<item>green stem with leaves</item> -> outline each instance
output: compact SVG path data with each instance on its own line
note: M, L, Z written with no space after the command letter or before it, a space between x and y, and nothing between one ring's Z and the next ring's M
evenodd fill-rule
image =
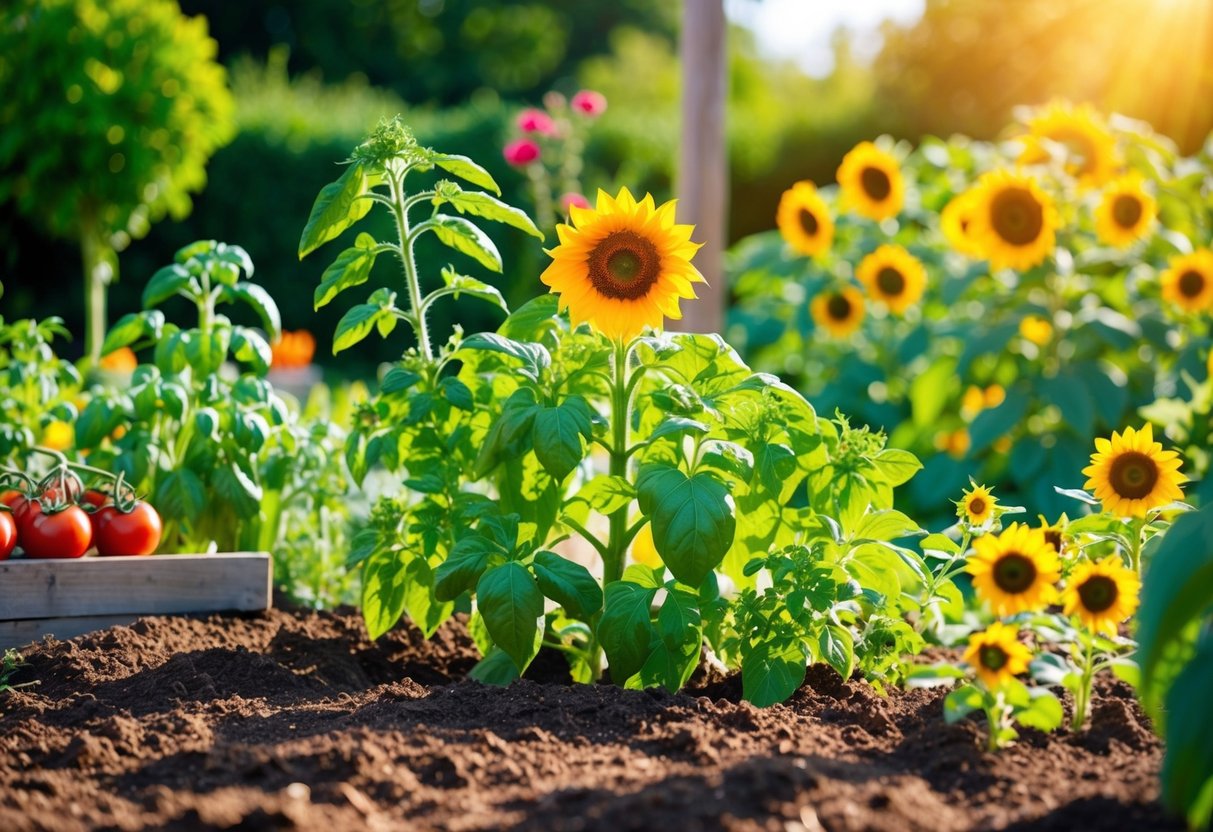
M1134 573L1140 576L1141 572L1141 553L1143 541L1143 533L1146 522L1144 518L1130 520L1130 542L1129 552L1130 566Z
M398 252L409 295L411 316L409 320L413 325L421 354L428 363L433 361L433 356L413 250L414 237L411 233L408 211L410 204L406 199L403 185L408 168L401 169L398 174L389 167L387 177L390 193L390 207L396 221L399 248Z
M1084 653L1084 659L1079 687L1075 693L1075 705L1071 725L1071 729L1076 732L1080 730L1085 722L1090 703L1093 680L1095 672L1095 634L1088 631Z

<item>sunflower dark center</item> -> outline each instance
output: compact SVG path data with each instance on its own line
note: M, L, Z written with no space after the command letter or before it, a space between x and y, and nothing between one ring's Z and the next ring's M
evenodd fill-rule
M995 645L986 645L981 648L979 654L979 660L982 666L988 670L997 671L1002 669L1006 664L1009 658L1008 654L1002 647Z
M1060 554L1062 547L1062 534L1060 530L1056 529L1046 529L1043 533L1046 542L1053 546L1056 553Z
M1188 270L1181 275L1178 280L1178 288L1181 294L1189 298L1193 298L1197 297L1204 291L1205 285L1205 278L1201 273L1193 270Z
M971 515L980 516L986 511L987 505L985 500L980 497L975 497L970 500L968 508Z
M1141 218L1143 211L1142 204L1137 197L1126 194L1118 195L1112 205L1112 216L1117 225L1124 229L1131 229L1135 227Z
M1008 552L998 559L993 568L993 578L996 585L1004 592L1011 594L1018 594L1026 591L1036 582L1037 570L1033 560L1017 552Z
M1154 460L1145 454L1135 451L1121 453L1112 463L1109 475L1109 483L1119 496L1126 499L1142 499L1151 493L1159 478L1158 468Z
M865 167L861 174L861 183L864 190L870 198L876 201L882 201L888 198L891 192L891 182L887 173L883 170L873 167Z
M610 234L594 248L588 259L588 275L591 283L600 295L613 299L630 300L645 296L660 276L660 255L653 243L632 231L618 231Z
M992 201L990 211L991 224L999 237L1011 244L1020 246L1032 243L1040 236L1044 226L1043 207L1027 188L1009 187L997 194Z
M1097 613L1106 611L1116 603L1119 593L1119 588L1114 579L1104 575L1096 575L1089 578L1078 587L1078 594L1084 608L1090 612Z
M799 221L805 233L811 237L815 237L819 230L820 224L818 219L814 212L802 208L799 212Z
M906 287L906 281L903 275L896 269L889 267L884 267L878 273L876 279L876 283L881 292L887 296L897 296L902 294Z
M836 321L846 321L850 316L852 308L851 301L841 294L833 294L828 300L826 307L827 312L830 318Z

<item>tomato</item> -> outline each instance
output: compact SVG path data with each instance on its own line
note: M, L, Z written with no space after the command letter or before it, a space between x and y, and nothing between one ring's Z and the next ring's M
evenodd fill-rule
M107 504L110 500L108 495L96 489L87 489L80 498L81 505L87 503L98 509Z
M22 492L15 489L8 489L0 493L0 502L13 509L14 503L18 500L25 500Z
M104 556L121 555L135 556L152 555L160 543L162 531L162 522L156 510L147 502L137 501L129 512L124 513L113 505L104 506L94 515L95 541L99 554Z
M52 514L43 513L41 504L36 500L29 504L24 516L19 521L19 539L27 556L33 558L78 558L83 556L92 543L92 529L87 513L77 506L71 506Z
M0 511L0 561L9 559L16 545L17 539L17 525L12 513L7 511Z

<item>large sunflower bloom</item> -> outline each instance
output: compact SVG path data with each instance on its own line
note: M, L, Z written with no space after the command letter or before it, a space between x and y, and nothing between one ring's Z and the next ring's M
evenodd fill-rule
M922 263L901 246L885 244L881 246L862 260L856 270L856 277L866 288L870 296L884 303L893 313L902 314L911 306L920 300L926 285L926 272Z
M881 220L896 216L901 210L904 200L904 181L897 161L892 155L865 141L857 145L844 156L836 175L841 189L841 198L844 205L871 219Z
M792 249L807 256L817 256L828 251L833 241L834 225L828 207L813 183L809 181L803 181L795 184L782 194L776 213L776 221L783 238Z
M1083 624L1095 632L1102 632L1110 636L1115 635L1119 624L1131 616L1138 606L1141 582L1137 575L1125 567L1118 556L1111 555L1095 563L1087 562L1078 565L1072 573L1062 594L1063 611L1068 615L1077 614Z
M978 538L974 544L974 553L969 559L965 569L973 576L973 585L979 597L989 602L997 615L1006 616L1025 611L1039 609L1056 600L1054 584L1060 577L1058 558L1051 545L1046 542L1041 531L1016 522L998 535L988 535Z
M1162 444L1154 441L1150 424L1146 423L1141 430L1127 429L1121 434L1114 432L1110 440L1100 437L1095 440L1096 452L1091 457L1091 464L1082 472L1089 477L1085 484L1102 503L1105 511L1123 517L1144 517L1147 512L1182 498L1181 486L1188 478L1179 471L1182 461L1176 451L1163 451Z
M574 327L584 321L609 338L625 340L641 333L646 326L661 328L664 318L680 319L679 298L696 298L692 284L705 281L690 261L700 246L690 241L694 226L675 224L675 202L667 202L658 209L650 195L638 202L625 187L616 198L599 189L595 209L570 206L571 225L557 225L559 245L548 253L554 259L539 279L559 296L560 310L568 309Z
M1041 263L1054 249L1058 216L1052 199L1043 191L1032 177L1006 171L995 171L982 175L976 186L976 205L971 218L970 233L994 268L1028 269Z
M995 690L1011 680L1014 676L1027 671L1032 654L1029 648L1017 639L1017 630L1013 627L995 621L986 631L971 633L963 660L972 667L978 677L988 688Z
M1048 155L1040 140L1049 140L1065 147L1065 168L1083 187L1100 186L1113 177L1119 163L1113 135L1093 108L1088 105L1075 107L1059 102L1053 102L1036 113L1027 123L1029 134L1026 138L1024 152L1019 159L1020 163L1031 164L1047 161Z
M1213 308L1213 252L1207 249L1201 249L1191 254L1178 256L1171 259L1166 270L1159 276L1163 298L1189 312L1198 312Z
M972 235L972 222L973 214L980 202L978 194L970 189L954 197L944 208L940 216L940 224L942 232L949 243L956 251L971 258L980 259L985 257L984 251Z
M810 305L810 312L815 323L836 338L845 338L857 330L862 322L864 315L864 297L853 287L848 286L841 289L824 291L814 297Z
M1095 223L1097 235L1103 243L1119 248L1126 248L1146 234L1156 218L1157 206L1154 197L1144 190L1141 176L1133 175L1119 178L1105 187L1101 200L1095 210Z

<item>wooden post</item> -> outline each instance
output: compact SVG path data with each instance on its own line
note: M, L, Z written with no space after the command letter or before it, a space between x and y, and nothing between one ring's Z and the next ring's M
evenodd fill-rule
M681 93L681 137L677 173L678 221L697 225L694 241L704 243L694 262L710 285L696 287L700 300L682 303L684 319L673 323L682 331L715 333L722 331L727 293L723 271L723 252L727 230L726 216L728 168L725 126L727 82L726 23L723 0L683 0L681 55L682 86Z

